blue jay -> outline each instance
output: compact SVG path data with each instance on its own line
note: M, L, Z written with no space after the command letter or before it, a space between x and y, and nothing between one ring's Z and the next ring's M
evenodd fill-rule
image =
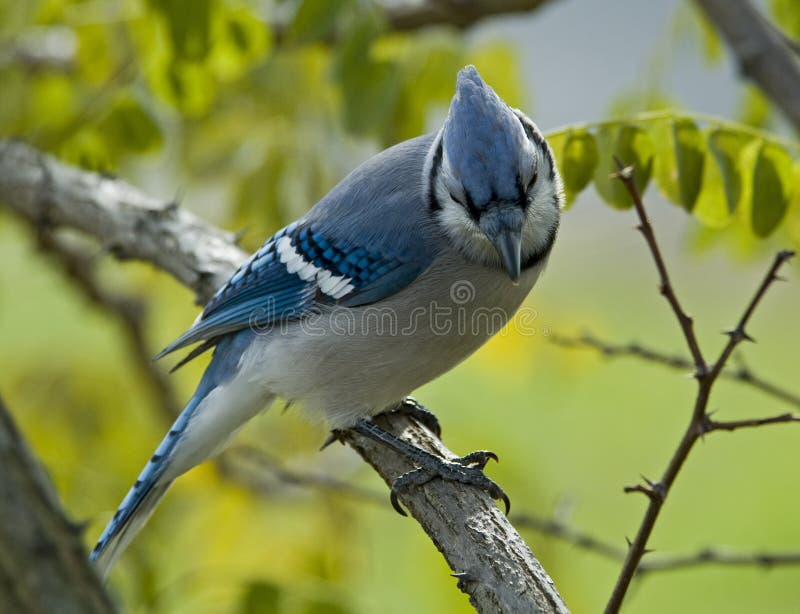
M562 200L562 185L549 146L534 123L520 111L509 107L470 65L458 73L455 95L440 131L403 142L371 158L354 170L304 216L269 238L215 294L192 326L157 357L197 343L184 362L213 347L213 356L195 392L127 494L90 555L103 576L141 528L174 479L219 451L243 424L279 398L299 404L305 412L335 430L352 429L406 454L418 469L400 478L391 493L396 508L396 489L422 483L434 476L474 484L509 503L501 489L481 472L491 453L481 451L453 461L438 458L380 429L370 418L401 403L412 391L455 366L479 348L511 318L534 285L547 260L556 237Z

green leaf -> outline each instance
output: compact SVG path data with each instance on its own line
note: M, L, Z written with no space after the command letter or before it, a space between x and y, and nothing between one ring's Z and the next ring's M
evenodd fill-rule
M634 179L639 191L643 194L649 182L652 171L654 148L652 139L648 133L634 125L609 125L599 128L596 135L598 150L598 163L594 175L594 184L598 193L607 203L616 208L623 209L631 207L633 203L627 190L620 180L610 176L618 170L614 161L615 155L625 166L633 164L635 168Z
M246 588L241 600L241 605L239 609L240 614L279 614L280 610L281 593L281 589L278 585L261 581L257 581L249 584Z
M743 157L748 144L754 142L753 136L734 129L717 127L708 130L706 137L707 150L702 183L702 189L693 213L705 225L716 228L724 227L733 219L733 215L741 205L744 175L748 172L743 164Z
M795 188L787 215L786 227L789 237L796 246L800 246L800 189ZM800 186L800 160L794 166L793 186Z
M793 191L793 167L792 158L786 150L772 143L760 143L753 168L752 190L750 208L750 220L754 233L760 237L765 237L771 234L785 216Z
M742 166L741 161L745 147L753 141L752 137L741 132L727 128L715 128L710 131L707 141L708 150L713 156L722 178L727 206L729 213L733 213L740 204L742 188Z
M586 130L571 130L567 133L563 144L556 156L563 181L568 205L572 203L577 195L585 189L591 181L598 163L598 148L594 136Z
M351 4L351 0L303 0L298 8L290 25L289 35L292 40L301 43L323 40L330 36L333 32L336 24L336 19L342 10Z
M669 200L692 212L700 192L705 158L702 134L694 122L686 118L673 118L660 123L655 128L657 146L655 168L656 178L659 188Z
M768 98L757 87L748 84L743 91L739 104L738 121L745 124L759 129L764 128L768 125L772 114L772 107Z
M238 79L251 67L264 59L270 44L268 29L264 25L251 11L243 7L230 8L226 6L224 10L220 10L218 18L214 22L213 35L214 45L207 62L217 78L224 81L232 81Z
M438 104L445 107L453 96L454 76L464 63L461 46L457 40L440 32L421 33L412 39L405 37L383 37L374 50L376 57L397 59L399 91L391 120L385 124L381 132L384 141L393 143L416 136L425 131L431 105Z
M771 0L770 5L770 9L776 23L788 36L795 39L800 37L800 4L795 0Z
M134 98L126 96L118 100L114 105L107 116L100 122L99 129L116 151L142 153L159 147L162 142L162 135L160 127L153 116Z
M349 29L347 37L338 45L334 64L336 77L340 82L344 96L342 107L347 129L358 135L382 134L396 105L399 91L399 82L396 62L373 58L370 52L373 43L383 30L383 24L377 16L371 13L360 14L358 21Z
M306 604L301 610L301 614L348 614L349 610L335 601L326 599L316 599Z
M150 4L164 16L170 32L174 55L185 60L198 61L205 59L211 45L211 26L212 14L215 7L215 0L150 0Z

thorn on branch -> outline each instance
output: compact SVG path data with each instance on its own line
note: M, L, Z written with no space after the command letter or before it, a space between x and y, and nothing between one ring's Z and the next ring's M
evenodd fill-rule
M755 343L757 341L745 331L739 327L727 331L723 331L723 333L731 338L732 342L738 344L744 341Z
M624 487L624 491L626 494L635 493L639 493L643 494L652 501L663 502L666 495L666 490L661 482L653 482L643 477L642 478L647 485L638 484Z
M611 174L610 177L615 179L619 179L625 183L632 182L634 175L635 167L633 164L625 166L617 156L614 156L614 160L618 168L618 171Z
M450 574L450 575L458 580L457 583L457 587L461 592L468 593L467 584L473 583L478 580L469 572L458 572Z

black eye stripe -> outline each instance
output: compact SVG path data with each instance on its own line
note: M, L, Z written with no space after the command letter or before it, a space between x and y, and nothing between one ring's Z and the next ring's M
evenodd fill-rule
M442 163L443 151L443 140L440 139L434 154L428 182L428 190L429 208L433 211L439 210L441 207L436 197L436 180Z
M474 202L468 192L465 192L466 208L471 216L475 221L479 220L481 213L480 209L476 207Z

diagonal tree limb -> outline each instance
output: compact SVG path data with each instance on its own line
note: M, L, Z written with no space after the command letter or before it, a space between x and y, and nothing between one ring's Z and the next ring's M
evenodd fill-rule
M235 244L233 234L223 232L172 203L149 197L123 181L70 167L20 142L0 141L0 201L35 224L52 229L63 227L76 229L95 238L117 258L146 260L194 290L200 302L208 299L246 256ZM568 611L552 582L521 537L485 493L466 487L437 480L404 495L404 504L441 551L458 577L458 586L466 593L479 612L501 612L562 613ZM389 450L347 431L344 439L389 483L411 467ZM401 414L381 417L381 426L416 444L449 457L456 457L431 433Z
M44 612L58 612L64 614L103 614L115 612L115 607L90 564L81 540L82 527L69 521L61 510L52 485L22 438L4 404L0 398L0 465L2 472L0 479L0 610L20 614L38 614Z
M382 3L377 1L385 30L393 32L412 32L433 26L448 26L463 30L469 29L485 19L505 15L512 15L534 11L554 0L425 0L418 2L408 0L404 2ZM280 45L289 37L290 28L286 22L276 22L269 25L272 37ZM326 43L337 42L332 34L327 37Z
M694 0L726 40L744 75L753 80L764 93L785 115L793 125L796 131L800 133L800 61L794 49L787 42L786 38L747 0Z
M449 25L461 29L466 29L489 17L529 12L539 8L552 0L428 0L420 3L395 4L386 7L384 13L388 28L395 31L412 31L435 25Z
M196 293L198 302L205 302L247 255L235 244L233 234L218 229L170 201L154 198L115 178L85 171L63 164L23 143L14 141L0 141L0 200L38 227L65 227L78 230L99 241L102 247L121 260L133 259L146 261L167 272Z

